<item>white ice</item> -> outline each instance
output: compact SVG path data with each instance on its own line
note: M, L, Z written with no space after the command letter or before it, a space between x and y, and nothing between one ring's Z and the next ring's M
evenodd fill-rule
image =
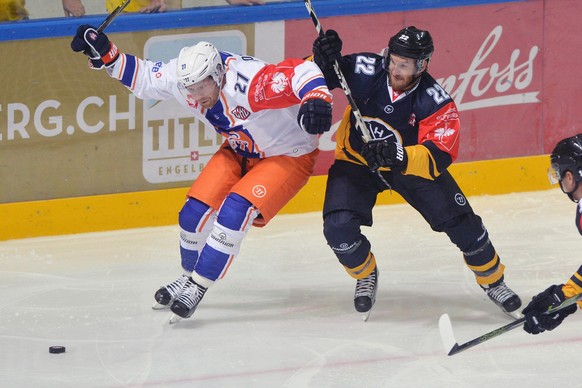
M170 312L151 310L155 289L179 276L177 226L17 240L0 242L0 387L431 387L582 387L579 363L582 339L582 312L570 317L557 329L534 337L518 328L452 357L447 356L440 339L437 321L443 312L450 315L458 343L463 343L511 322L476 285L460 254L444 234L435 233L408 204L376 207L374 227L363 229L371 241L380 267L380 284L376 305L367 323L353 309L354 282L344 271L323 239L321 214L279 215L265 229L252 229L226 277L210 289L193 317L170 327ZM558 190L469 198L475 210L481 216L506 268L506 281L525 301L552 284L565 282L581 264L582 241L574 225L575 205ZM48 354L50 345L66 345L65 354Z

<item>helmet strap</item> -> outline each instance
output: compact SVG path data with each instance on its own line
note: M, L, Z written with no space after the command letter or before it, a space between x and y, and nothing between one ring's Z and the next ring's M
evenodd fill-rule
M575 185L573 189L571 191L567 192L563 189L562 180L561 178L560 181L560 188L564 194L565 193L570 199L570 200L576 203L578 203L578 200L574 199L573 194L573 193L577 191L580 183L574 174L574 181ZM573 174L571 171L569 172Z
M573 192L569 193L566 193L569 198L572 202L576 203L580 202L578 200L574 199L573 194Z

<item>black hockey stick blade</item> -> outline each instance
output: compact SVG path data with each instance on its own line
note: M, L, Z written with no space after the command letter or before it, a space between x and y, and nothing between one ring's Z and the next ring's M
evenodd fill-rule
M518 327L522 326L526 319L525 318L521 318L472 340L462 344L458 344L454 338L454 336L450 319L447 314L443 314L439 320L439 328L445 351L448 351L448 356L452 356L482 343ZM559 305L554 308L547 311L543 314L548 314L552 312L558 311L570 306L579 301L582 300L582 294L579 294L567 299Z
M114 9L100 25L97 29L97 33L103 32L110 24L127 6L130 2L132 0L124 0L119 6Z
M456 341L450 350L447 355L450 356L454 355L486 341L493 338L522 325L525 321L525 318L520 318L508 324L490 332L483 335L470 341L459 345Z

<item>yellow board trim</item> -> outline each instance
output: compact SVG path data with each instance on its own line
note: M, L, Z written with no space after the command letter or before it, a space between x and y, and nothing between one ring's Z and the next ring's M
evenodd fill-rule
M112 230L177 224L177 215L182 206L188 188L183 188L82 197L0 204L0 240ZM453 164L449 169L467 196L543 190L552 188L546 174L549 163L548 155L503 159ZM314 176L292 201L283 208L280 214L287 214L322 211L327 176ZM397 193L388 191L379 195L378 204L395 204L405 202Z

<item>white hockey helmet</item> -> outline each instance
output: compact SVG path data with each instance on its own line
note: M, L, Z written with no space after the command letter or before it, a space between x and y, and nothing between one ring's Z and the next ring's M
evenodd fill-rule
M178 79L184 88L186 88L211 76L218 86L221 88L225 72L221 57L219 51L210 43L202 41L193 46L186 47L182 48L179 54L177 64L177 71Z

